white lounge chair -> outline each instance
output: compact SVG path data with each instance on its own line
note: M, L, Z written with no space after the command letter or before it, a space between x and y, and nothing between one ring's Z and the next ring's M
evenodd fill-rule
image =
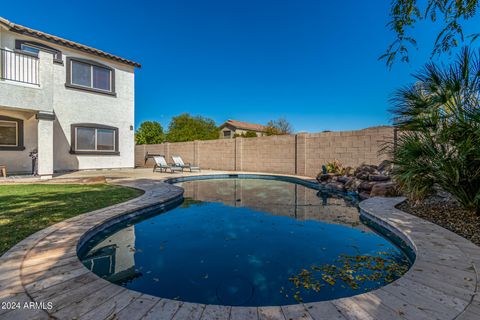
M182 168L178 166L174 166L168 165L164 157L162 156L154 156L153 158L155 162L155 164L153 168L153 172L154 172L159 169L161 173L164 170L166 173L169 168L171 172L178 171L183 171L183 168Z
M191 171L189 172L196 171L201 171L200 167L191 165L190 163L184 163L184 162L180 156L172 156L172 160L174 161L175 166L182 168L182 172L184 169L188 169Z

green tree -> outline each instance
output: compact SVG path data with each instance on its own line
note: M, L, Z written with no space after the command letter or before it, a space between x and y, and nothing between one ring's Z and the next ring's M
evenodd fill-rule
M141 144L158 144L164 142L165 138L164 132L162 127L160 123L155 121L146 121L141 123L140 127L136 130L135 136L136 144L140 145Z
M416 82L397 91L392 100L394 107L392 111L395 116L394 122L399 131L397 143L386 148L392 155L394 165L393 177L407 195L414 199L421 199L434 192L434 186L438 185L453 195L464 207L476 211L480 216L480 57L480 53L474 54L465 47L451 66L439 66L433 63L427 64L423 70L414 76Z
M280 118L276 120L272 120L268 122L267 127L266 134L270 136L271 135L279 135L292 134L293 132L293 128L289 121L284 118Z
M478 33L464 36L462 25L464 21L473 17L477 14L479 8L479 4L478 0L428 0L424 1L414 0L392 0L390 11L390 20L387 26L395 33L395 39L389 46L384 54L379 58L385 60L387 64L390 68L399 55L401 61L409 62L409 47L416 47L417 43L415 39L408 31L412 29L422 20L429 20L441 25L441 30L437 36L433 48L432 55L448 52L453 48L457 46L468 38L473 42L480 34Z
M199 116L194 117L186 113L173 117L169 125L168 132L166 138L167 141L172 142L179 142L199 140L207 140L218 139L219 134L218 128L213 120Z
M256 132L252 131L247 131L244 136L246 138L252 138L257 137L257 136Z

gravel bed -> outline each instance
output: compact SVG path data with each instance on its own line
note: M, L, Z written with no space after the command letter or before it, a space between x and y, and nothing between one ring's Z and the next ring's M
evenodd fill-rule
M408 200L402 203L398 207L399 209L434 223L454 232L480 246L480 217L473 212L461 208L457 202L449 197L442 197L434 196L417 203Z

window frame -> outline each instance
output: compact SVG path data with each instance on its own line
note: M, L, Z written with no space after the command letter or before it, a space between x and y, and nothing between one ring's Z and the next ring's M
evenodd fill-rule
M89 155L120 155L119 148L119 131L117 127L108 126L99 124L85 123L81 123L77 124L71 124L71 147L70 154ZM95 129L95 150L77 149L77 128L84 128ZM97 150L97 130L110 130L114 131L114 150Z
M49 53L53 55L53 61L54 63L63 65L62 51L59 50L49 46L42 43L31 41L19 39L15 40L15 49L25 54L31 55L37 57L38 57L38 53L36 54L32 52L24 50L21 46L27 46L38 50L39 51L43 51Z
M24 125L23 120L6 116L1 116L0 114L0 120L3 121L8 122L12 122L16 123L16 144L15 146L11 145L0 145L0 150L3 151L21 151L25 150L24 141Z
M66 80L65 87L75 89L108 95L115 96L116 98L115 85L115 69L106 65L96 62L96 61L78 58L71 57L67 57L67 61ZM91 77L90 81L92 86L86 86L73 83L72 79L73 75L72 70L73 66L72 62L76 62L85 64L90 65L90 71ZM93 81L94 83L93 74L93 66L100 68L107 69L110 73L110 90L105 90L93 87Z

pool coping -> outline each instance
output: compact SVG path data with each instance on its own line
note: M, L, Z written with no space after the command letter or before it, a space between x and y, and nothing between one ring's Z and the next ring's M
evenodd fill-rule
M274 307L234 307L191 303L159 298L133 291L113 284L97 276L84 267L77 257L77 247L89 234L154 206L163 208L182 198L183 189L159 180L138 179L118 181L114 183L144 190L145 194L129 201L74 217L42 230L23 240L12 248L0 258L0 308L7 302L19 302L22 308L26 302L29 309L0 309L0 318L5 319L105 319L115 317L119 319L285 319L480 319L480 298L478 294L480 274L480 247L441 227L395 208L405 198L371 198L360 203L360 211L363 216L393 232L411 246L417 255L413 265L405 275L391 284L369 292L350 297L327 301ZM313 181L297 176L266 174L266 176L285 177L302 180L309 184ZM53 303L53 308L49 309L48 301Z

